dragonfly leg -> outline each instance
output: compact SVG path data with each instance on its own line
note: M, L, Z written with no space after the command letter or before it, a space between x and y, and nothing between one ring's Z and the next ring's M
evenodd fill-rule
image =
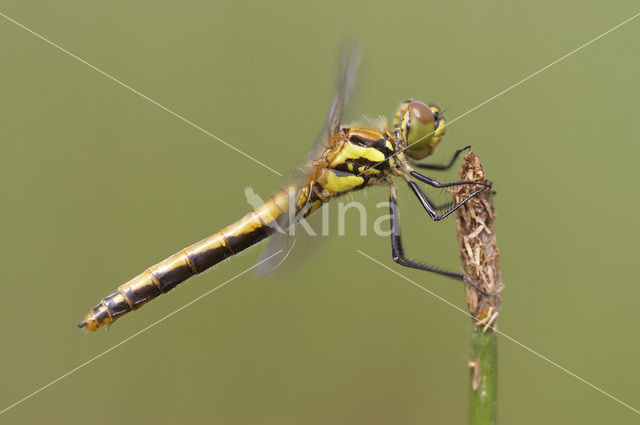
M441 220L448 216L473 197L485 189L484 186L476 190L469 195L460 202L454 205L442 214L438 214L435 208L431 202L418 186L415 182L409 181L408 184L418 199L425 210L432 220L437 221ZM460 183L466 183L464 182L457 182Z
M462 274L444 270L411 260L406 257L402 245L398 210L396 196L393 188L389 201L391 221L391 237L392 257L395 262L403 266L418 269L435 273L450 277L468 283L480 293L484 295L490 295L481 289L472 281Z
M429 169L436 170L446 170L450 169L457 159L461 153L471 148L471 146L466 146L457 150L452 157L448 164L442 164L420 163L411 164L419 168Z
M415 171L410 171L410 175L416 179L431 186L438 188L444 188L465 185L480 185L488 188L492 187L492 183L490 182L485 183L473 181L469 181L465 180L452 182L448 183L441 183L434 179L430 178Z
M439 212L443 210L447 211L444 216L448 215L473 196L478 193L486 187L492 187L492 182L484 183L469 181L459 181L448 183L442 183L414 171L409 173L418 180L437 188L443 188L464 185L480 185L485 187L474 193L468 198L464 200L458 205L452 202L440 205L433 205L430 200L431 209L435 212ZM416 194L418 194L415 189L412 188ZM423 196L426 200L426 197L423 193ZM491 194L495 194L494 190Z

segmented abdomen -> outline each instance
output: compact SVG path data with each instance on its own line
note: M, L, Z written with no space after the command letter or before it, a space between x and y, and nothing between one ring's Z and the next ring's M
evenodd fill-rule
M262 205L239 220L215 234L180 251L146 270L141 274L122 285L110 295L102 299L98 305L91 309L85 318L78 326L86 330L93 331L104 325L109 324L128 312L138 308L159 295L169 291L185 280L207 269L225 259L255 244L276 231L274 225L280 217L288 212L290 192L296 190L296 186L287 186L275 194Z

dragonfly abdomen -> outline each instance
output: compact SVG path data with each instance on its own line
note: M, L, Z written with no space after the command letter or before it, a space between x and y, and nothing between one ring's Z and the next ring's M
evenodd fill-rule
M275 223L289 209L289 192L293 187L285 187L270 198L266 202L237 221L218 232L180 251L146 270L141 274L122 285L114 292L101 300L99 304L92 309L78 327L91 331L96 330L103 325L111 323L121 316L140 307L154 298L173 289L180 283L197 274L202 272L225 259L259 242L276 231Z

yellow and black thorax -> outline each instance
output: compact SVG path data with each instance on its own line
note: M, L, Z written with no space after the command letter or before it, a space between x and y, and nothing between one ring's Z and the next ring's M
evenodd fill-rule
M399 162L393 158L397 148L397 142L391 133L359 128L342 127L336 135L330 149L324 155L315 171L313 179L322 190L321 194L326 198L330 198L373 185L389 185L389 174L395 174Z

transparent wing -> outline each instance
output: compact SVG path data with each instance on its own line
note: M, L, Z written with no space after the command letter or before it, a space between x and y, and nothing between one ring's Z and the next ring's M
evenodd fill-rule
M289 255L295 244L296 238L295 226L304 216L310 206L308 201L311 182L310 169L303 169L298 171L292 181L287 187L287 211L278 218L274 227L275 233L270 236L268 240L267 245L262 252L259 260L260 264L256 268L257 275L269 275L273 274Z
M332 136L339 131L343 112L353 87L356 72L360 57L355 48L348 46L343 51L340 65L337 92L334 99L325 125L308 156L308 161L314 161L322 157L332 141ZM258 275L272 275L289 256L295 246L297 239L295 227L304 214L304 209L311 207L308 203L303 206L301 211L297 216L290 211L278 220L276 233L272 235L262 253L259 261L263 261L255 268ZM311 183L310 169L299 171L293 180L297 189L290 192L289 197L289 206L295 205L304 190L308 190Z
M344 49L341 60L337 91L331 107L327 121L308 156L308 160L318 160L329 146L332 136L338 132L340 128L341 121L345 106L348 100L354 84L356 72L360 61L360 55L354 47L349 46Z
M303 262L312 257L314 252L325 242L327 238L317 237L322 231L322 225L321 221L323 212L320 210L309 217L304 219L306 224L304 225L314 233L309 234L301 223L295 223L295 234L283 234L279 233L271 236L265 248L261 254L261 260L267 260L259 264L256 268L256 273L261 277L281 276L287 273L295 273ZM274 255L273 257L269 258L270 255Z

